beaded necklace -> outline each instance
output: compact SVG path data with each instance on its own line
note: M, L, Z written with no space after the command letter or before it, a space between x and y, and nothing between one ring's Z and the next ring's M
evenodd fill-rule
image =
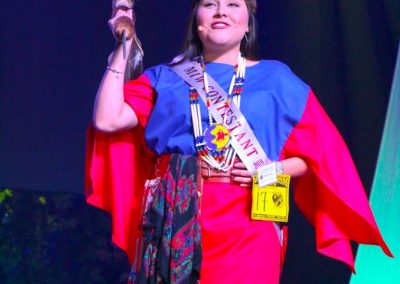
M206 103L209 119L209 126L203 131L201 120L201 117L199 101L199 95L197 91L194 87L190 86L189 96L190 102L193 130L194 131L195 145L199 157L200 157L215 169L225 172L232 168L236 156L236 152L230 142L231 137L228 129L226 126L226 119L230 104L233 101L238 108L240 107L240 99L244 84L246 61L239 53L238 63L236 64L225 103L225 112L223 116L223 123L216 123L210 112L211 101L209 93L208 74L207 75L203 57L200 58L199 63L203 72L203 80L206 97Z

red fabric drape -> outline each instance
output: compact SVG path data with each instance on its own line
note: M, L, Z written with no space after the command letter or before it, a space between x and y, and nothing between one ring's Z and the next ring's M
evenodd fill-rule
M380 245L387 255L392 256L379 231L373 216L364 190L345 143L329 118L319 104L312 92L310 92L305 110L301 119L288 138L283 148L281 158L286 158L295 156L304 158L312 173L294 180L294 192L295 200L301 211L315 228L316 234L317 250L324 255L343 261L354 271L354 261L350 244L350 239L360 243ZM135 103L135 95L129 96L129 104L143 107L143 109L135 109L139 119L140 126L132 130L110 135L99 132L90 127L88 131L86 166L86 193L88 203L112 213L114 243L126 251L132 262L142 199L144 181L153 175L155 156L146 149L143 134L143 127L151 110L153 92L147 77L143 76L125 88L125 91L136 91L142 87L142 92Z
M311 91L310 91L306 108L300 121L291 133L285 145L281 155L283 159L296 156L304 159L311 170L309 174L294 180L294 195L295 201L301 211L316 230L316 244L318 252L346 263L354 271L354 260L350 244L350 239L359 243L379 245L387 255L392 256L380 233L374 218L365 192L349 152L341 136Z
M145 180L154 176L155 155L147 150L144 139L144 128L153 106L154 91L148 78L144 74L135 80L127 83L124 87L125 100L133 107L139 123L136 128L113 134L108 134L95 130L92 125L88 128L87 135L85 190L88 203L101 209L108 211L112 216L112 241L127 253L130 261L132 262L135 250L139 219L141 213L142 197Z
M143 193L144 183L146 179L151 177L154 172L154 160L152 155L145 148L143 136L143 129L137 127L133 130L111 135L96 131L92 126L88 128L87 142L86 171L85 183L87 202L92 205L109 212L112 216L112 241L127 253L130 261L132 262L135 250L139 219L141 210L141 202Z

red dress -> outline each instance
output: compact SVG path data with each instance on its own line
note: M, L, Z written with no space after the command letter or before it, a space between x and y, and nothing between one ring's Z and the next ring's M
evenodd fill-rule
M264 108L265 98L272 99L267 105L270 109L271 118L280 115L289 124L293 124L276 159L285 159L291 157L300 157L308 164L311 174L293 180L295 202L316 231L317 250L324 255L343 261L354 271L354 261L349 240L361 243L380 245L387 255L391 254L381 236L374 219L365 193L345 143L309 88L289 71L275 62L264 63L251 67L247 72L254 81L249 82L247 90L253 88L255 94L266 96L262 100L249 96L252 106ZM152 177L154 170L154 154L146 150L143 134L154 103L154 85L158 84L160 94L167 91L167 107L178 110L172 103L170 95L175 95L174 100L184 100L176 105L184 104L186 84L167 70L161 71L149 79L148 73L125 86L126 101L133 107L141 125L133 130L112 135L108 135L90 130L88 142L86 180L87 200L91 204L109 211L113 219L113 241L127 252L131 262L133 258L144 180ZM279 283L281 251L277 233L272 223L250 220L250 191L230 184L210 184L204 186L201 220L203 239L202 283ZM167 125L174 119L167 108L164 119L152 123ZM174 129L160 128L165 134L182 133ZM281 141L279 130L271 135L277 141ZM298 117L293 120L292 111L297 111ZM274 145L275 141L267 141L266 146ZM152 140L160 142L157 133ZM263 93L264 87L269 89ZM283 122L281 118L276 124ZM265 136L260 143L265 142Z
M279 283L281 256L281 246L277 231L272 222L266 221L255 221L250 219L249 214L251 207L251 189L229 184L219 183L205 183L203 187L201 218L203 255L201 270L201 284L219 283L223 284L272 283Z

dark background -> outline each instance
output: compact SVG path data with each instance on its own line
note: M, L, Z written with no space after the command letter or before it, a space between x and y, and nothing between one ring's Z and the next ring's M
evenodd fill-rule
M11 188L16 192L29 194L35 192L73 193L82 198L84 160L85 130L90 120L93 102L99 82L107 64L107 57L114 47L113 38L107 27L107 20L111 12L111 1L87 0L52 1L48 0L24 1L0 1L0 188ZM400 32L400 0L350 1L258 0L258 8L260 56L264 58L281 60L290 66L296 74L313 87L322 104L345 138L368 192L372 182L391 84ZM137 30L145 51L145 67L168 61L179 52L183 36L186 19L191 1L187 0L141 0L136 6ZM350 275L345 265L315 254L313 232L293 205L291 213L289 250L282 283L346 283ZM83 204L80 210L86 210Z

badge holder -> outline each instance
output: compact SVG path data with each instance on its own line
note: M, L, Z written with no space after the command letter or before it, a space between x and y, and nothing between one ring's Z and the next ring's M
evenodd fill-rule
M252 203L251 218L254 220L266 220L276 222L288 222L289 208L289 192L290 176L283 174L276 174L276 168L274 162L257 171L253 178Z

